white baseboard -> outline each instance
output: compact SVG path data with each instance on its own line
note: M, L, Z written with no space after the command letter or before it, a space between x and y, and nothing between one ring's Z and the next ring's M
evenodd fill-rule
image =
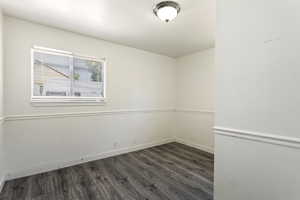
M192 143L182 139L178 138L167 138L169 139L164 139L160 141L142 144L130 147L122 148L109 151L97 154L98 155L92 155L81 158L77 160L63 161L59 161L41 165L15 172L9 172L5 178L1 181L0 190L4 185L4 180L10 180L14 179L33 175L51 171L80 164L88 162L102 159L123 154L132 152L145 149L148 148L165 144L172 142L176 142L189 146L196 148L203 151L208 152L213 154L214 150L211 148L203 145Z
M0 193L1 193L5 184L6 177L4 176L0 178Z
M16 172L11 172L7 174L6 180L10 180L14 179L33 175L59 169L76 165L88 162L102 159L127 153L136 151L152 147L161 145L172 142L176 142L175 141L174 139L163 139L163 140L155 142L147 143L134 146L109 151L97 154L98 155L91 155L77 160L65 161L59 161L41 165L37 166L31 168Z
M192 147L193 147L198 149L209 153L214 154L214 149L205 145L198 144L190 142L186 140L179 138L175 138L175 141L182 144Z

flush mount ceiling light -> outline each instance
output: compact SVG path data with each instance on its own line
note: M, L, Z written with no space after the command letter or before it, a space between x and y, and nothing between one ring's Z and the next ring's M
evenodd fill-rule
M163 21L167 22L171 21L177 17L177 16L180 11L180 6L177 2L171 1L164 1L159 3L154 7L153 11L156 16Z

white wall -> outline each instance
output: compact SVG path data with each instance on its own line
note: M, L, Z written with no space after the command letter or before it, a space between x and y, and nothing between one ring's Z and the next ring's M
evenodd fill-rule
M216 126L220 128L216 136L216 152L215 197L219 200L244 200L265 199L280 200L284 199L293 200L299 199L300 177L299 172L300 164L299 137L300 95L298 91L300 83L299 52L300 48L299 37L300 28L298 20L300 16L299 9L300 5L299 1L288 0L284 1L260 0L237 0L223 1L219 0L217 4L217 46L216 50L217 80Z
M196 146L208 151L213 151L213 135L211 130L213 125L214 73L214 50L212 49L176 59L147 52L52 28L9 17L4 17L4 43L5 85L4 98L6 118L4 140L5 144L8 178L14 178L32 174L93 159L99 158L174 140L174 135L181 142ZM103 106L34 106L30 104L30 48L35 45L75 52L80 54L106 58L108 62L107 70L108 80L107 92L108 102ZM176 107L178 112L173 112Z
M175 127L177 139L188 144L194 145L209 151L213 153L214 139L213 135L214 107L214 89L215 76L214 53L214 48L206 50L182 57L177 60L176 81L176 125Z
M10 178L31 174L40 170L56 168L67 162L77 161L83 158L96 158L97 156L110 155L117 150L125 151L129 147L155 144L172 138L173 116L173 110L175 106L175 59L127 47L40 25L35 24L9 17L4 17L4 50L5 72L5 113L8 120L5 124L5 131L4 140L7 153L8 170ZM108 85L107 89L108 103L103 106L75 106L47 107L33 107L30 103L30 48L35 45L70 51L101 58L106 57L108 62L107 71ZM130 110L130 112L99 113L99 111L121 110ZM57 116L56 113L72 113L76 115L61 115ZM92 112L91 116L81 112ZM39 116L46 113L47 117Z
M5 174L5 166L4 153L3 134L3 68L2 49L2 37L3 33L2 22L3 22L2 15L2 11L0 7L0 192L3 185L4 178Z

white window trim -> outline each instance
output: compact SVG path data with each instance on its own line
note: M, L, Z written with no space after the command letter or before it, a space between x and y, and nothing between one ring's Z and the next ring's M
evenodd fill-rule
M75 54L71 52L53 49L36 46L34 46L31 50L31 103L34 105L39 106L43 106L43 104L48 106L52 106L51 104L53 104L53 106L65 105L87 105L91 104L102 105L107 102L106 101L106 97L107 75L107 63L105 58L100 59L98 58L80 55L79 54ZM72 57L77 57L99 62L103 63L103 97L78 97L70 96L62 97L56 96L58 97L52 96L34 96L34 52L38 52L50 54L55 55L60 55Z

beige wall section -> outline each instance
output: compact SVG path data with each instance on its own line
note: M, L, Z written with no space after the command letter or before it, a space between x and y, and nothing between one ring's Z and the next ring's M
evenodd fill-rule
M3 21L4 19L3 14L1 8L0 9L0 115L2 118L4 114L3 103L3 77L4 67L3 51L3 36L4 28Z
M197 146L203 149L213 152L214 140L212 128L213 128L214 114L214 88L215 76L214 53L214 49L210 49L182 57L177 60L176 81L176 110L177 108L176 117L176 123L175 130L177 139L188 144Z
M6 115L12 115L57 112L93 111L97 110L114 109L162 108L173 108L175 95L174 78L176 60L168 57L159 55L136 49L119 45L52 28L45 26L35 24L9 17L5 17L4 24L5 41L4 45L5 55L5 63L6 67L5 74L7 78L5 81L5 107ZM107 60L107 81L108 79L107 92L108 102L106 106L89 107L85 106L81 107L32 107L29 102L30 98L30 48L34 45L75 52L81 54L101 58L105 57Z
M176 79L176 108L181 109L209 110L212 111L214 110L214 97L215 93L214 90L215 76L214 53L214 48L202 51L193 54L178 58L177 62Z
M5 16L4 21L5 78L5 106L6 116L65 113L90 112L108 110L131 109L173 109L175 105L175 59L123 46L44 26ZM89 157L94 157L111 151L120 150L140 145L156 143L172 138L173 112L165 111L155 111L151 112L126 112L110 114L101 114L94 116L71 117L23 120L18 119L6 122L5 143L7 151L8 168L10 177L22 176L37 171L42 168L47 169L63 166L63 163ZM33 107L30 103L30 48L34 45L70 51L86 55L107 59L107 104L103 106L75 106L47 107Z
M216 126L240 130L231 137L229 131L222 131L225 135L216 135L215 156L216 160L215 177L215 199L220 200L249 200L264 199L281 200L285 199L298 200L300 195L300 177L299 173L300 163L299 139L300 135L299 121L300 111L300 95L299 91L300 79L300 67L299 53L300 47L299 36L300 28L298 20L300 16L299 10L300 2L292 0L283 1L263 0L232 0L228 1L218 0L217 5L216 63L217 69ZM249 131L256 133L246 137L242 136ZM287 142L282 136L290 137ZM261 134L269 134L267 139ZM285 142L285 146L278 144ZM244 137L238 139L234 137ZM256 141L249 140L251 138Z
M216 135L215 148L215 199L218 200L274 200L299 200L300 191L299 193L300 180L299 178L300 158L299 160L300 150L268 143L259 142L220 135Z
M2 11L0 7L0 192L3 185L3 183L5 176L5 165L4 152L3 133L3 20Z
M283 1L261 0L232 0L229 2L218 1L218 19L217 41L218 47L216 50L218 71L217 104L218 113L216 116L216 122L218 126L228 127L238 129L254 131L294 137L299 137L299 124L296 122L300 115L300 94L298 93L300 80L298 76L300 73L299 47L300 49L299 36L300 27L293 20L300 16L298 10L300 3L292 0Z

